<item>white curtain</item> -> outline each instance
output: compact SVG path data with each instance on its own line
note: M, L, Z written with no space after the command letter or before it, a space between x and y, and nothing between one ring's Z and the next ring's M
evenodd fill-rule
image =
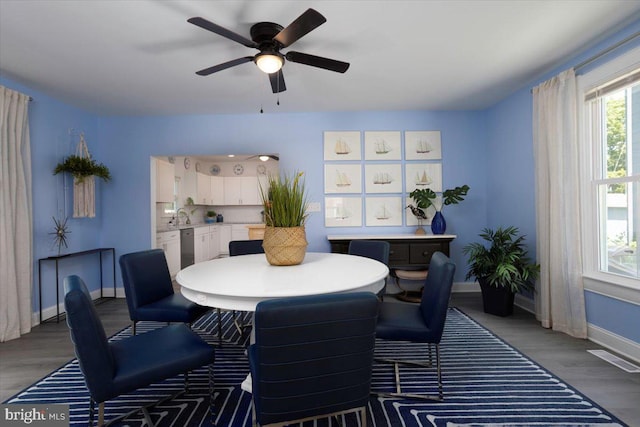
M30 142L29 138L28 111L29 97L0 85L0 224L1 228L0 243L0 342L17 338L30 331L32 311L32 273L33 269L32 238L31 173Z
M574 70L570 69L534 88L533 93L533 131L536 183L537 251L541 272L535 297L536 305L536 315L542 326L566 333L575 337L586 338L587 334L582 274L580 185L576 83Z

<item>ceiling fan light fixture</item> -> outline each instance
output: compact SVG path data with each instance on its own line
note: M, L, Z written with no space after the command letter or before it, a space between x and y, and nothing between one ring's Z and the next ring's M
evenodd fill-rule
M259 69L265 73L270 74L274 73L280 70L284 63L284 59L282 55L276 52L266 51L256 55L255 62Z
M268 161L270 157L266 155L260 155L259 158L262 162L264 162Z

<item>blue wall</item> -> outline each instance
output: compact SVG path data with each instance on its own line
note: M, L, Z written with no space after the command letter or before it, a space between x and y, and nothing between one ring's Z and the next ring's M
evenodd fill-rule
M532 99L530 92L531 88L559 73L588 59L640 30L639 20L562 65L556 68L487 110L489 163L487 170L488 196L489 200L488 225L494 227L501 225L517 225L526 236L531 255L535 257L535 189L533 156ZM590 292L585 291L587 322L633 341L640 343L637 328L637 319L640 319L640 305ZM583 73L640 44L640 39L630 43L579 71Z
M304 171L311 201L324 202L323 130L440 130L442 138L443 164L443 185L447 188L468 184L471 190L466 200L460 205L447 207L445 213L448 225L447 232L460 236L451 244L452 256L459 266L465 265L461 249L486 222L486 171L474 165L483 163L487 156L484 114L477 112L415 112L268 114L127 118L113 117L100 119L101 160L110 166L114 180L103 188L103 198L105 209L102 246L115 246L120 254L149 247L151 238L149 199L149 157L153 155L185 154L190 155L273 152L280 154L280 169L289 171L298 170ZM306 227L310 251L330 251L326 234L368 233L412 233L415 227L324 228L323 213L313 213ZM460 267L456 275L459 282L464 279L465 269Z

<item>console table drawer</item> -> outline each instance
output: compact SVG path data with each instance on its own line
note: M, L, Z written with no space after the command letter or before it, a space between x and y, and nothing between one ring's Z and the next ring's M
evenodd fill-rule
M409 264L409 253L410 253L408 244L399 244L390 242L389 265L400 265Z
M448 245L443 245L439 243L413 243L410 245L409 256L410 264L424 264L428 265L432 255L437 251L441 251L448 255Z

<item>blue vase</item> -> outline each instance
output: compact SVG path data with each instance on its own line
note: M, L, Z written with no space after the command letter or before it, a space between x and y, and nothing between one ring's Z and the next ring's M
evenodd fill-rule
M446 222L441 212L442 211L436 211L435 215L431 222L431 229L433 233L433 234L438 235L444 234L446 230Z

